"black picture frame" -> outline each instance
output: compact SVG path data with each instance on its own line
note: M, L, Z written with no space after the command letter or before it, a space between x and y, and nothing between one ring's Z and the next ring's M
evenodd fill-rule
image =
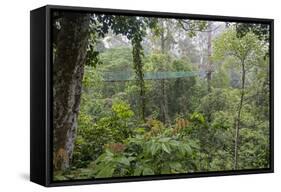
M50 187L57 186L108 183L155 180L187 178L220 176L265 173L274 173L274 19L268 19L207 15L202 15L178 13L158 12L127 10L80 7L46 5L46 6L30 11L30 102L30 180L41 185ZM77 180L54 182L52 179L52 58L51 14L55 10L104 13L107 14L120 14L130 16L136 15L145 16L173 18L182 18L206 20L239 22L248 23L261 23L270 25L270 115L270 168L258 169L231 171L221 171L193 173L172 175L144 176L138 177L128 177L112 178L89 180Z

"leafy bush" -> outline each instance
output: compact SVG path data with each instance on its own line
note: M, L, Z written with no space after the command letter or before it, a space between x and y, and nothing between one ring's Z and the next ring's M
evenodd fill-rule
M115 142L119 142L129 137L133 133L129 126L133 123L128 121L134 116L134 112L130 110L130 106L124 102L117 102L113 104L111 114L110 116L100 118L95 124L90 116L82 112L79 115L78 123L79 127L76 141L75 142L75 147L73 159L73 166L81 167L85 167L91 161L95 160L102 153L104 145L108 143Z
M192 172L196 170L194 163L192 163L195 153L195 149L199 149L196 142L192 140L185 141L181 140L177 137L172 138L161 135L147 139L141 135L137 135L136 137L127 139L126 144L119 144L123 150L111 150L107 147L102 155L97 159L92 167L95 172L97 178L101 177L124 176L138 176L143 175L164 174L181 173Z
M95 174L95 178L100 178L116 176L125 176L129 174L131 168L130 167L130 162L135 159L132 157L126 157L123 153L122 154L123 150L122 144L113 144L114 148L114 150L106 149L104 153L96 160L94 166L93 165L94 170L93 173Z
M75 147L73 157L73 166L76 167L83 167L87 166L90 162L97 158L102 152L103 148L103 146L107 143L114 141L113 133L112 132L110 128L110 127L102 125L103 121L101 119L98 123L94 123L91 117L90 116L80 112L78 122L79 123L79 127L76 140L75 141Z

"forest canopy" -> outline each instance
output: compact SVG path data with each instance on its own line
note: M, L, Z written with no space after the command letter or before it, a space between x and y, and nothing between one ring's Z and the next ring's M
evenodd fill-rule
M54 181L116 177L188 173L218 171L263 169L270 167L270 91L269 24L222 22L216 21L130 16L66 12L59 11L52 14L53 80L53 177Z

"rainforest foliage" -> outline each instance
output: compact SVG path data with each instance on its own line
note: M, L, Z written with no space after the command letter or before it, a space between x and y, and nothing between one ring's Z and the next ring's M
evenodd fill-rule
M269 67L269 26L260 25L175 19L98 15L90 15L88 42L82 73L81 86L79 97L77 117L73 139L65 143L74 142L70 153L63 153L67 149L54 147L55 164L54 180L64 180L132 176L169 174L269 168L270 155L269 144L270 96ZM57 42L62 38L64 14L56 14L54 26L54 35ZM54 41L54 61L60 52L69 50L60 50ZM73 76L73 81L80 81ZM128 77L128 73L132 75L133 79ZM66 158L68 164L63 164ZM64 67L69 67L65 62Z

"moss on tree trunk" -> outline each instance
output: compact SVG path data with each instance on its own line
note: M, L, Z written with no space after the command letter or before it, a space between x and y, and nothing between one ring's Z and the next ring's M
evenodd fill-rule
M90 15L85 14L63 13L60 24L60 29L57 36L56 53L53 66L53 112L54 110L53 119L54 142L53 145L53 164L55 170L64 170L69 167L74 146L74 140L76 135L78 112L79 112L80 100L82 85L82 80L84 72L84 66L86 58L86 54L89 32L88 33L89 27Z

